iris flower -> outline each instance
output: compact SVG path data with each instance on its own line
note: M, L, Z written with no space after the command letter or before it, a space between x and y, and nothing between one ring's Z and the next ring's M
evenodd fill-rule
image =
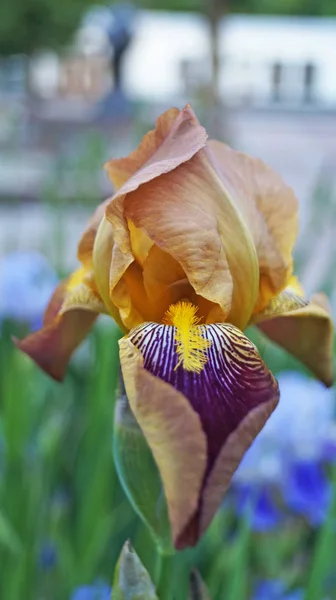
M244 453L278 403L279 394L276 380L259 355L256 348L243 333L248 325L257 324L269 338L281 345L304 363L328 386L332 381L332 327L326 300L320 293L307 302L293 272L292 250L297 236L297 201L293 192L271 168L216 141L210 141L189 105L182 110L170 109L158 119L155 130L149 132L136 150L127 157L108 162L106 169L115 189L114 195L98 207L79 243L78 256L81 266L70 278L59 285L46 312L43 329L17 344L55 379L62 380L72 352L86 336L99 313L110 314L126 334L120 342L120 359L126 390L132 410L147 440L160 471L166 498L174 543L177 548L195 544L210 522Z

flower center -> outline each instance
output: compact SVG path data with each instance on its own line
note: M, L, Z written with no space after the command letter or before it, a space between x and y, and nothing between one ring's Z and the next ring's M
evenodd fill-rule
M175 326L175 333L174 337L176 346L176 351L179 359L175 369L181 365L186 370L200 373L208 360L207 350L211 345L211 341L206 339L202 335L202 328L199 324L202 318L196 316L197 309L199 308L188 302L179 302L170 306L164 317L164 324Z

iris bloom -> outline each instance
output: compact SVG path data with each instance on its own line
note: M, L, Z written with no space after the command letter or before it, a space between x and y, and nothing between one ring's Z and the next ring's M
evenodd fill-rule
M132 410L150 446L160 472L166 496L174 543L179 548L195 543L210 522L244 453L277 405L279 395L277 382L260 357L256 348L242 332L247 326L255 323L272 339L301 360L328 386L332 381L332 326L325 298L319 294L307 302L293 274L292 250L297 234L297 201L292 191L275 172L260 161L234 151L220 142L211 141L188 105L184 110L170 109L159 118L155 130L148 133L134 152L125 158L109 161L107 171L116 191L114 196L98 207L79 244L78 256L82 267L57 288L46 312L43 329L17 344L54 378L62 379L72 352L85 337L99 313L110 314L127 335L120 341L120 358L126 390Z

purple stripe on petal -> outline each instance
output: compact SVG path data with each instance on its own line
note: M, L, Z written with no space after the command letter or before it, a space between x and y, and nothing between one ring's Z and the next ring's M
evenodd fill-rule
M188 398L195 411L199 414L208 444L208 471L211 469L220 451L227 439L251 410L268 401L278 393L276 381L261 359L255 347L240 330L229 324L198 325L203 337L211 341L211 345L207 350L208 361L200 373L185 370L182 365L176 368L178 358L175 348L175 326L147 323L133 330L130 334L131 341L140 351L144 359L144 366L149 372L170 384Z

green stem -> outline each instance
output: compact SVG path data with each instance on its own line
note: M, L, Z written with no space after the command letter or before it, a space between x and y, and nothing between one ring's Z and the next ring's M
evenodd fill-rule
M172 561L173 557L169 555L164 554L158 550L157 555L157 559L155 571L155 578L156 590L159 600L172 600L172 592L173 592L171 584L172 576Z

